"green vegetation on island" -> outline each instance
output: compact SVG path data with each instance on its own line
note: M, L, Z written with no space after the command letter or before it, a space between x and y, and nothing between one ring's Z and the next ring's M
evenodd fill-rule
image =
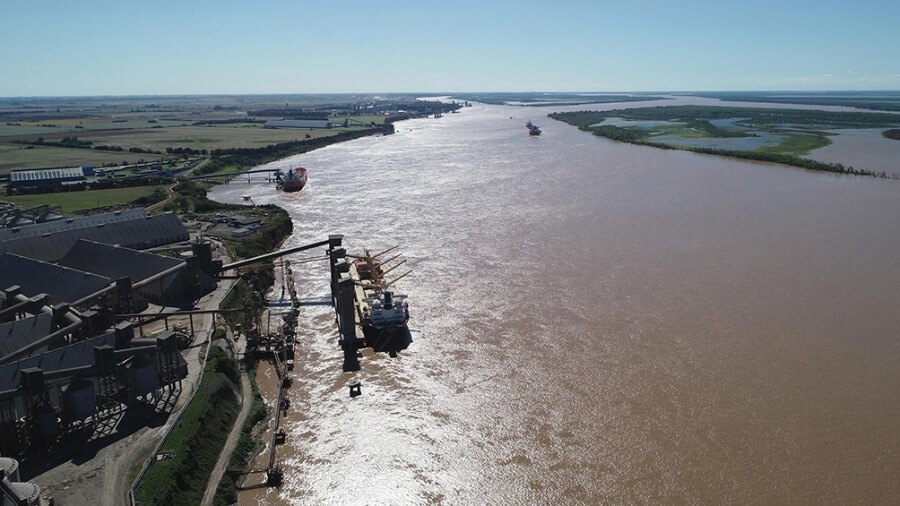
M883 131L882 134L883 137L894 140L900 140L900 129L888 129L890 130Z
M900 115L891 113L849 112L837 112L817 110L740 107L708 106L685 105L687 106L664 106L604 111L587 111L556 113L549 115L555 119L565 118L565 122L581 127L587 127L613 117L636 121L707 122L711 120L737 119L735 125L745 125L755 127L790 125L805 126L810 129L843 128L876 128L900 125Z
M585 131L614 140L662 148L683 150L792 165L812 170L881 177L897 177L884 172L878 172L808 159L803 157L811 151L830 144L828 130L842 128L879 128L900 125L900 115L887 113L837 112L810 110L700 106L671 106L602 111L587 111L552 113L548 117L574 125ZM729 140L738 140L740 144L729 143Z

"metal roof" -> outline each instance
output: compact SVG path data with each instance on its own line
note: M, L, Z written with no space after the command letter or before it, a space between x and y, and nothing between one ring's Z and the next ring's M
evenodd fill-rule
M132 249L81 239L73 246L59 262L60 265L100 275L113 280L124 277L130 277L133 284L142 280L185 262L178 259L139 251Z
M72 230L122 221L146 217L146 211L139 208L100 214L42 223L0 229L0 242L25 237L30 237L67 230Z
M80 167L70 167L66 168L38 169L26 169L14 170L9 173L11 183L41 180L72 178L84 177L84 170Z
M267 120L264 125L265 128L332 128L333 126L332 122L327 120Z
M36 340L49 334L53 329L53 319L51 314L47 313L41 313L37 315L22 319L0 324L0 356L5 356L20 349Z
M94 364L95 357L93 347L104 345L116 346L116 336L113 331L100 336L67 346L54 349L45 353L0 366L0 391L12 390L17 388L20 382L19 378L22 370L34 367L40 368L46 372L75 368Z
M109 223L105 223L73 230L67 230L0 242L0 253L7 252L46 261L56 261L62 258L77 241L82 238L104 243L118 245L139 250L189 240L189 233L177 216L170 212L159 215Z
M50 296L50 303L73 302L93 293L111 284L111 279L102 276L4 252L0 257L0 290L15 285L21 286L21 293L29 297L44 293Z

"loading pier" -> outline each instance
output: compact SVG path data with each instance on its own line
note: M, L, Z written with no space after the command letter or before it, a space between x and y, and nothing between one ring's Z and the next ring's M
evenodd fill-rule
M277 448L286 442L287 433L282 426L290 404L287 393L293 382L292 378L299 310L300 306L319 305L330 305L334 307L339 336L338 343L343 351L343 372L360 371L361 349L371 347L376 352L387 352L394 356L409 345L411 339L404 325L403 332L390 334L365 330L365 321L377 294L410 272L405 273L389 280L385 277L406 261L395 262L399 255L384 259L385 255L394 251L396 247L375 254L349 255L343 246L343 235L330 235L327 240L285 249L220 266L219 272L241 269L245 271L253 269L260 265L281 269L281 296L276 300L248 297L240 310L249 316L240 332L246 339L246 356L255 360L264 359L271 360L278 378L278 391L265 469L252 470L246 474L266 473L266 481L240 487L246 489L281 485L285 473L278 463ZM297 263L327 260L329 264L331 294L322 300L301 300L296 288L292 266ZM291 261L286 259L274 263L267 263L287 255L317 248L327 246L326 255ZM357 381L350 381L350 397L361 395L361 384ZM272 316L280 316L283 322L280 326L272 324ZM154 315L154 319L164 318L168 315ZM265 329L262 323L265 314Z

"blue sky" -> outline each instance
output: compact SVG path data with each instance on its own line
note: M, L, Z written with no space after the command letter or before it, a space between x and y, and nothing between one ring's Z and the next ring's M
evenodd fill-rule
M254 93L456 91L583 91L900 89L900 1L601 1L583 2L525 1L318 1L73 1L0 0L0 96L217 93Z

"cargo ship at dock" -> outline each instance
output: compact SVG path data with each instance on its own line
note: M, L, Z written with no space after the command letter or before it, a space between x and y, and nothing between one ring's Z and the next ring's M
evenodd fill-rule
M389 263L397 259L399 255L383 260L378 258L394 249L390 249L373 256L367 249L363 255L356 257L353 272L358 280L362 292L357 296L360 307L360 325L367 343L378 351L388 351L392 356L409 345L411 338L408 327L409 316L409 308L406 295L398 293L393 287L394 283L412 272L407 272L390 280L386 279L386 275L407 261L403 260L389 267Z
M300 167L290 169L290 170L279 178L277 185L278 188L286 192L293 192L302 190L305 186L307 182L307 169Z

